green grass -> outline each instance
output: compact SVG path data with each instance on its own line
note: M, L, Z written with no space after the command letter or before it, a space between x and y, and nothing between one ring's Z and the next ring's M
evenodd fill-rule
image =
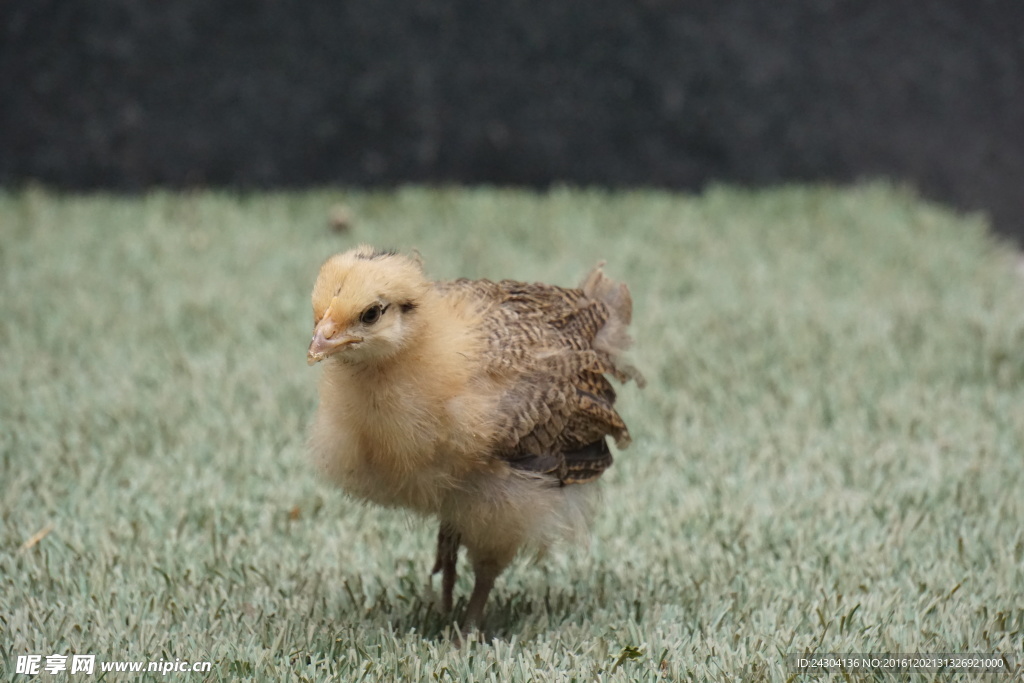
M981 218L958 216L884 184L850 188L795 187L757 193L717 187L696 198L653 192L611 194L562 190L545 194L457 189L250 195L154 193L137 198L63 196L34 189L0 195L0 665L12 677L18 654L95 654L98 660L212 660L211 675L150 675L151 680L573 680L788 679L784 654L802 652L1022 652L1024 641L1024 288L1015 252L991 239ZM589 549L516 563L500 580L490 604L488 642L453 646L426 586L435 529L402 513L361 507L317 479L303 449L319 371L304 363L312 319L307 296L321 260L360 241L420 251L434 277L488 276L573 284L599 259L631 287L636 301L634 361L648 374L648 389L622 388L621 409L636 440L603 479L604 500ZM351 234L330 233L326 216L340 202L355 216ZM463 601L471 585L465 566L457 590Z

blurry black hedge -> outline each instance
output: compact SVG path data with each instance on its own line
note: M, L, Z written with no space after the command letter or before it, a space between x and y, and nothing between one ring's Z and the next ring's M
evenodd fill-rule
M969 209L986 209L1003 231L1024 234L1024 3L1017 0L794 0L789 2L629 0L509 0L494 4L475 0L321 0L174 0L8 0L0 5L0 183L10 185L31 179L69 188L217 185L248 187L448 181L544 186L554 182L696 188L711 180L759 184L791 180L846 180L878 175L907 180L932 197Z

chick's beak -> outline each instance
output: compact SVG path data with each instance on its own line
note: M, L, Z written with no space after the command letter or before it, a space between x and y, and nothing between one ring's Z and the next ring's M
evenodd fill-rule
M307 355L307 361L309 365L313 365L352 344L363 341L361 337L343 333L338 325L332 319L324 318L316 325Z

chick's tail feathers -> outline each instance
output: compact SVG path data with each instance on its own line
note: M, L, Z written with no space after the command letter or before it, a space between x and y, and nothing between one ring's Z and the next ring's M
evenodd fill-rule
M624 382L633 379L641 389L646 385L646 380L640 371L622 357L633 341L628 331L628 327L632 320L632 297L626 284L615 281L603 273L604 261L597 264L583 280L581 288L588 299L601 302L609 308L609 317L594 339L593 348L608 355L614 364L614 373L617 379Z

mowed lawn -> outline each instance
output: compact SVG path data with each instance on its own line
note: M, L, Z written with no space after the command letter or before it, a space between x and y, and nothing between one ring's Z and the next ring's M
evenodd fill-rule
M796 653L999 653L1019 656L1024 648L1024 283L1018 254L988 235L982 218L957 215L883 183L846 188L792 187L762 192L715 187L698 196L562 190L542 194L485 189L403 189L392 192L220 193L67 196L34 189L0 195L0 670L14 679L18 656L91 654L101 661L212 662L210 673L108 674L101 680L381 680L580 681L793 679L784 656ZM648 388L622 387L619 404L635 441L602 479L603 498L589 547L516 562L500 579L490 606L485 643L453 644L428 582L436 527L404 513L365 508L319 480L304 452L320 368L307 368L305 354L312 326L308 292L325 257L361 242L420 252L431 276L512 278L574 285L597 260L631 287L635 301L633 361L648 375ZM472 580L464 564L456 591L463 608ZM349 214L347 231L329 229L331 212Z

